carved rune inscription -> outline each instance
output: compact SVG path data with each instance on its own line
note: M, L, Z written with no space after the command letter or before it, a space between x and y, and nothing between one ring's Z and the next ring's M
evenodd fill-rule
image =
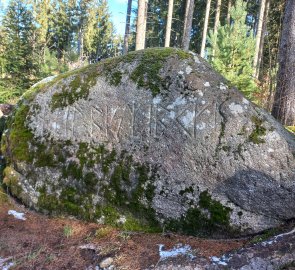
M81 104L77 103L64 109L62 117L51 118L51 121L56 120L49 130L52 135L61 139L82 139L101 142L106 141L111 141L120 142L124 139L133 138L143 139L151 137L158 137L170 131L173 133L178 132L184 133L188 137L192 139L197 138L198 133L203 130L215 127L215 103L207 104L203 101L194 100L178 99L171 104L165 104L154 98L151 102L143 104L132 102L125 104L122 101L111 104L106 102L96 102L96 104ZM48 130L48 126L44 123L43 128Z

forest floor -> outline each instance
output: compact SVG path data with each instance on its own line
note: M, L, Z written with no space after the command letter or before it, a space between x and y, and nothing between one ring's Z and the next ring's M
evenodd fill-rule
M0 269L40 269L44 270L71 269L101 269L97 266L106 258L112 258L115 269L151 269L160 262L159 247L160 244L164 245L166 250L170 249L180 243L184 245L189 245L195 256L204 258L210 261L211 256L220 256L225 253L245 246L250 239L217 240L211 240L174 234L161 234L133 233L125 232L106 226L93 223L88 223L68 218L52 218L39 214L24 207L2 193L0 197ZM8 215L8 210L14 210L18 212L24 213L25 220L16 219L13 215ZM8 266L11 262L11 268L3 268L4 265Z

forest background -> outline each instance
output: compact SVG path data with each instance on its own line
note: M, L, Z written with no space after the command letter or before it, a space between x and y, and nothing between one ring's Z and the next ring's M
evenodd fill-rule
M122 55L127 43L122 33L117 33L111 16L108 0L7 0L4 9L2 4L0 16L0 103L16 103L22 93L35 83L43 78L97 62L109 57ZM285 0L195 0L193 4L192 22L188 46L191 51L199 53L210 62L212 66L226 77L230 83L238 87L249 99L268 110L271 110L276 86L276 77L278 69L278 55L285 4ZM168 15L168 5L171 0L149 0L147 7L144 47L164 47ZM184 48L183 40L185 33L184 29L188 14L186 5L188 1L180 0L174 0L172 17L171 34L169 41L169 47ZM128 51L134 51L136 46L137 1L130 1L132 5L131 14L126 13L127 19L131 17L130 31L127 35ZM125 6L127 11L127 3L121 1Z

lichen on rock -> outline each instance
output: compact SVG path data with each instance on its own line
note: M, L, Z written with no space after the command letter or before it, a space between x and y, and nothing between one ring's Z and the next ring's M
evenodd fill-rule
M23 96L8 124L2 143L2 149L9 164L4 182L14 195L35 209L50 214L68 214L83 219L112 224L130 230L157 231L167 229L196 235L256 232L276 226L295 216L295 207L292 203L295 179L294 138L268 114L247 101L239 91L233 88L202 59L190 53L170 48L156 48L131 53L125 56L105 60L93 65L58 76L35 86ZM16 181L11 172L15 172Z

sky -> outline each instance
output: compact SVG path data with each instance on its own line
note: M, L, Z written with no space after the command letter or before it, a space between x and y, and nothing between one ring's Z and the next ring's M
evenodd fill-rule
M125 29L125 25L127 6L127 0L108 0L109 8L110 12L112 16L111 17L115 27L117 33L121 35L124 35ZM4 8L7 4L8 0L0 0L0 4L1 2L4 6ZM134 6L136 1L132 1L134 2L133 4Z

